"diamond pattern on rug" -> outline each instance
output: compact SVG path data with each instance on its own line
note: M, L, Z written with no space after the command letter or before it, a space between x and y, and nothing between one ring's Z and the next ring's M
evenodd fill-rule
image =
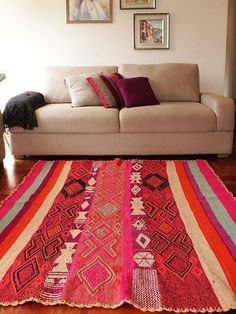
M111 282L115 276L114 273L104 261L98 257L92 262L84 267L78 271L78 275L80 279L83 283L87 289L88 292L92 295L96 294L96 292L100 290L101 287Z
M20 266L17 270L13 272L13 278L15 287L18 293L20 291L32 281L40 275L40 273L38 265L37 260L36 258L31 259L33 260L27 262Z

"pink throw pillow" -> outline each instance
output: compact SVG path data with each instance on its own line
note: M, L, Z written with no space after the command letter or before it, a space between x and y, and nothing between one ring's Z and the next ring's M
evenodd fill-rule
M101 102L105 108L110 108L114 107L121 108L123 104L123 100L117 87L115 83L115 81L116 81L122 78L120 74L116 73L113 74L108 76L101 75L99 76L91 76L86 78L86 79Z

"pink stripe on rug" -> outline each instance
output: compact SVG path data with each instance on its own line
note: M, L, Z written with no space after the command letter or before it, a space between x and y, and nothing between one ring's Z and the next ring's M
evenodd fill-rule
M131 170L132 166L131 161L126 161L127 165L126 166L125 189L125 194L123 210L123 224L124 230L123 237L124 253L125 251L124 258L124 268L122 280L121 300L127 301L131 300L132 276L133 268L134 270L133 251L132 236L130 208L130 198L131 194L130 189L130 180Z
M30 188L33 183L43 168L45 164L45 161L38 161L33 167L30 172L27 176L27 180L25 180L20 184L15 192L13 192L9 198L7 198L2 202L0 214L0 218L1 220L12 207L12 203L13 204L26 192L28 188Z
M218 177L213 171L207 163L207 162L202 160L198 160L197 163L199 168L206 179L208 183L211 187L215 194L223 205L235 223L236 223L236 210L235 212L236 204L236 199L232 197L231 193L227 190Z

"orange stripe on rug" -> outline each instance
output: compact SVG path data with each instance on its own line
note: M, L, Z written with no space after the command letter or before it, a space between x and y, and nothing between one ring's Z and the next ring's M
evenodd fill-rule
M43 202L55 184L62 171L64 167L65 162L66 161L58 163L58 164L52 176L44 188L38 196L37 196L32 205L27 211L24 216L18 223L11 231L5 239L0 245L0 259L2 258L11 246L17 239L22 232L30 222L31 220L40 208Z
M236 284L234 279L233 274L236 268L236 264L234 260L214 228L209 220L206 215L194 191L187 175L184 168L183 164L179 161L175 161L176 170L178 174L180 182L187 200L188 200L190 206L198 223L200 228L207 239L215 254L224 272L231 287L236 295Z

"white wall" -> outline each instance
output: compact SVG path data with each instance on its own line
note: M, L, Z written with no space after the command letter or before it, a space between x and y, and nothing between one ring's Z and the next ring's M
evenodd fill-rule
M227 20L227 0L157 0L157 10L119 10L119 0L113 0L113 24L66 24L66 0L0 0L0 72L6 72L8 76L8 82L15 80L14 88L10 89L12 94L21 89L29 89L33 80L31 74L25 86L23 83L27 75L31 71L36 74L36 68L46 65L111 65L123 63L148 63L181 62L198 63L200 70L201 90L215 92L223 94L224 88ZM170 35L170 50L146 50L142 51L133 49L133 12L141 13L146 12L169 12L171 20ZM7 85L6 79L0 88Z

